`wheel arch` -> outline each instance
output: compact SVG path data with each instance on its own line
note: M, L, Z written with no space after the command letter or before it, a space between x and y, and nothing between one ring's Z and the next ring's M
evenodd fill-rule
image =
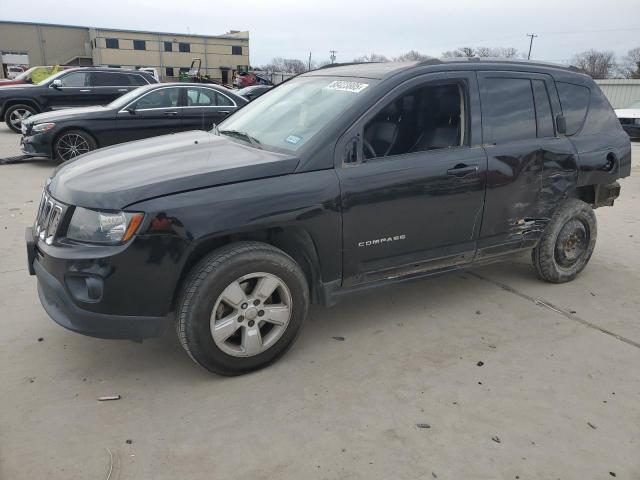
M3 118L9 108L16 105L21 105L21 104L30 106L35 109L36 109L39 114L43 111L42 107L37 101L33 99L23 98L24 99L18 98L11 98L5 102L2 106L2 110L0 114Z
M223 246L241 241L257 241L274 246L293 258L300 266L303 271L308 283L311 297L313 302L317 303L321 301L322 292L321 283L320 262L315 243L311 235L306 229L300 227L287 226L283 227L273 227L204 239L193 246L181 269L175 288L171 305L171 310L175 309L181 287L192 268L204 257L213 251Z

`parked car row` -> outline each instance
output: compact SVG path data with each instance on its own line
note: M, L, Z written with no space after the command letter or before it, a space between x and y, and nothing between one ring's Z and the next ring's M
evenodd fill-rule
M264 88L253 88L244 92L234 91L215 84L159 83L152 73L144 70L125 70L114 68L88 68L66 69L34 85L22 84L0 87L0 113L11 130L22 133L21 146L24 154L34 156L42 156L64 161L97 148L124 142L192 129L208 130L252 99L263 93Z
M408 63L336 65L297 76L240 109L209 132L190 131L109 147L65 163L46 183L34 227L26 230L29 273L37 276L39 300L53 320L67 329L98 337L140 340L161 335L174 326L180 342L192 360L211 371L233 376L263 367L280 358L294 342L312 303L330 305L353 293L494 262L530 251L533 267L539 278L556 284L571 281L587 266L596 245L597 223L593 208L613 205L620 192L619 178L631 175L631 145L608 101L591 78L569 69L525 62L455 59ZM128 132L139 121L153 132L168 114L197 125L201 98L239 103L232 95L204 84L185 85L150 85L126 95L105 108L83 113L98 138L107 137L123 121L123 135L140 135ZM52 113L26 120L27 130L54 128L66 121ZM71 135L59 149L88 148ZM230 111L231 104L210 107Z
M105 106L97 106L50 111L30 117L21 122L23 153L36 156L43 156L64 161L98 148L129 141L188 130L209 130L248 101L230 91L214 85L171 83L167 84L152 84L138 88L122 96Z

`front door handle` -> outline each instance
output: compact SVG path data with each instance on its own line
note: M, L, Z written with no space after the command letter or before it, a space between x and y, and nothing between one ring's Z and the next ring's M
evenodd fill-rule
M91 92L91 89L80 89L80 92L86 92L84 93L88 92Z
M453 176L462 177L475 172L478 170L478 165L469 165L462 163L460 163L451 168L447 170L447 174Z
M120 92L126 92L129 90L126 88L121 88L117 90Z
M219 112L219 113L224 114L228 114L231 112L227 110L222 110L220 111Z
M178 112L176 111L168 111L163 113L165 114L163 115L168 116L174 116L178 115Z

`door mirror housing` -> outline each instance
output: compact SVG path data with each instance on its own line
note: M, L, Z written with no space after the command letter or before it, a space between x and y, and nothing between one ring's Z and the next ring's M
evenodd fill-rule
M556 116L556 121L558 135L559 134L565 135L567 130L566 118L561 114L560 114Z
M134 104L127 106L126 111L128 111L132 115L136 113L136 108L135 104Z
M61 89L63 85L62 86L62 82L60 79L56 79L51 82L50 87L57 89Z

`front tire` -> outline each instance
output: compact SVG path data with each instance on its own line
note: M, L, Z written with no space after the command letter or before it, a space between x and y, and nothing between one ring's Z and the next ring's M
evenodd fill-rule
M532 252L532 262L538 276L543 280L554 283L564 283L572 280L585 268L594 250L597 236L597 223L595 214L590 205L577 199L567 199L555 212L537 246Z
M21 121L29 117L38 113L36 109L28 105L24 104L18 104L9 107L5 112L4 120L8 127L13 131L17 133L21 133Z
M68 130L61 133L54 142L53 150L54 158L61 162L69 160L78 156L96 149L97 148L97 144L94 138L87 133L81 130Z
M176 328L180 343L194 361L211 372L226 375L237 375L265 367L279 358L292 345L307 313L309 302L309 289L302 269L292 258L273 246L259 242L239 242L222 247L205 257L193 268L185 282L178 304L176 319Z

